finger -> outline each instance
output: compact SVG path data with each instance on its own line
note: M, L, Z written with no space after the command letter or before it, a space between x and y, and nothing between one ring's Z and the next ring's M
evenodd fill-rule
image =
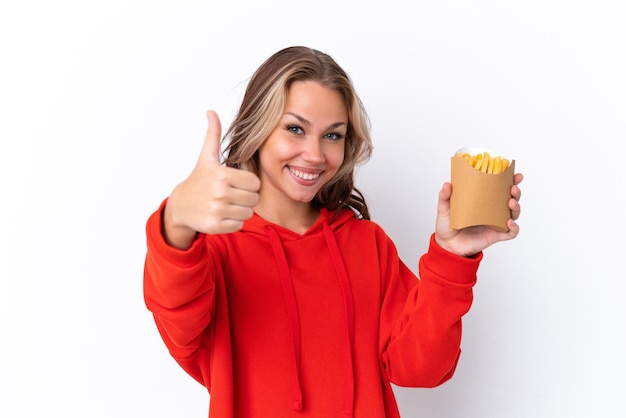
M199 162L215 164L219 165L221 161L220 156L221 123L217 114L212 110L207 111L208 126L204 141L199 158Z
M240 230L243 226L244 222L240 220L225 219L220 223L219 232L221 234L223 234L235 232Z
M509 203L509 207L511 211L511 218L516 221L519 217L521 213L521 207L516 199L510 199Z
M193 227L198 231L210 234L220 234L234 232L242 228L245 221L253 216L254 213L253 208L225 203L220 203L207 208L207 212L203 215L201 220L197 227Z
M259 178L254 173L239 169L227 167L228 173L228 182L229 186L233 188L251 192L258 192L261 186L261 182Z
M518 224L511 219L509 219L507 223L507 227L509 228L506 239L512 239L516 237L519 233L520 229Z
M438 196L439 200L438 209L438 213L441 215L449 213L450 203L450 199L452 192L452 186L449 182L445 182L442 187L440 191Z
M235 232L239 230L243 227L245 221L253 216L254 213L252 209L239 206L233 206L231 205L226 212L224 217L219 223L219 233L228 233Z
M222 222L229 220L234 221L244 221L252 217L254 213L253 209L250 207L241 206L233 205L229 205L224 211L222 215Z
M515 198L518 202L521 198L521 189L517 186L513 185L515 186L512 186L511 193L514 199Z
M448 182L444 182L440 191L440 193L439 197L444 200L449 200L450 197L452 192L452 187L451 183Z
M250 208L254 207L258 203L259 199L259 195L258 192L232 188L230 193L229 204L239 206Z
M508 230L505 232L499 232L496 239L489 245L491 245L497 242L511 240L515 238L519 233L519 225L512 219L507 220L507 226Z

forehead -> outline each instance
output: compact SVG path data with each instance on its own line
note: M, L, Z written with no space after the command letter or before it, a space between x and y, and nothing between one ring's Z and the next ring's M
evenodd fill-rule
M314 117L325 119L333 119L333 121L337 121L341 120L347 122L348 118L348 110L344 99L341 93L335 89L327 87L316 81L296 81L291 84L288 91L285 107L285 112L294 112L308 119Z

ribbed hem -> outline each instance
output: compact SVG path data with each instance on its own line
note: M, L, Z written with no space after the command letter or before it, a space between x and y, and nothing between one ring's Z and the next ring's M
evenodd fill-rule
M454 254L445 250L435 242L435 234L431 234L429 249L427 253L421 257L420 262L425 268L432 272L436 276L445 281L462 285L473 285L476 281L476 274L480 263L483 257L483 253L481 252L472 257L465 257Z

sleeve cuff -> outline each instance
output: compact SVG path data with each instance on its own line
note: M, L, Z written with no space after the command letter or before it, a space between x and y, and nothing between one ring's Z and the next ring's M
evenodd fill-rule
M149 249L159 254L159 256L171 263L183 267L189 267L198 263L203 257L206 247L204 244L205 240L204 234L198 234L192 244L191 247L185 250L181 250L171 246L166 242L162 232L162 222L163 212L168 199L165 199L158 208L149 218L146 225L147 243Z
M480 263L483 257L482 251L471 257L465 257L457 255L445 250L436 243L434 234L432 234L430 240L428 252L421 258L420 263L437 277L445 281L460 284L474 284L476 281L476 274Z

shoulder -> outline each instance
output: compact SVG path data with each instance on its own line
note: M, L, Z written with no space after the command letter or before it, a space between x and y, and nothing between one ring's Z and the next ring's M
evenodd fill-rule
M363 238L368 237L379 242L383 242L391 241L389 237L381 225L372 220L364 219L356 217L354 213L347 209L342 212L347 213L344 216L344 222L341 223L341 227L336 229L337 232L342 231L349 234L354 238L358 237Z

